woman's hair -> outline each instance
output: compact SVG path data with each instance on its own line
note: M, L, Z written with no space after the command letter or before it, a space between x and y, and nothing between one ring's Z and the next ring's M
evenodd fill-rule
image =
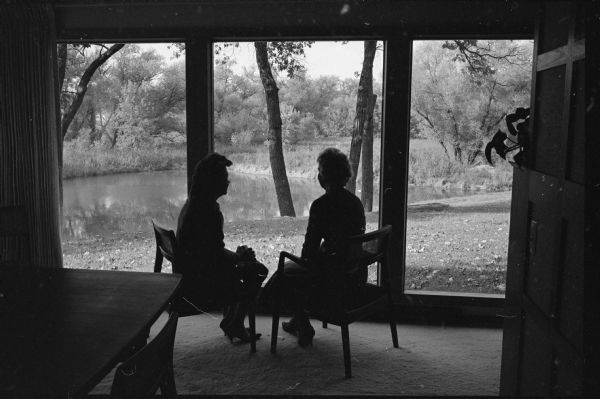
M317 161L320 167L320 172L321 176L325 182L333 187L344 187L352 175L350 164L346 155L336 148L327 148L321 152L317 159Z
M190 190L190 195L197 196L210 187L213 183L215 175L221 170L232 165L232 162L223 155L216 153L210 153L202 159L196 164L192 178L192 182Z

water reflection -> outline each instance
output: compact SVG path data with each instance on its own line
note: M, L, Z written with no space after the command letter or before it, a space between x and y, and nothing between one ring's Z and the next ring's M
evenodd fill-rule
M77 240L97 236L110 236L114 234L144 232L149 231L151 218L170 228L175 228L178 214L187 196L185 171L166 171L113 175L81 178L64 181L63 192L64 196L62 234L64 240ZM251 220L265 219L280 216L273 183L271 177L230 173L231 184L228 195L218 200L226 221ZM307 216L310 205L314 199L323 194L323 190L314 179L291 179L290 184L296 215ZM416 188L409 191L409 202L452 196L458 193L446 193L429 188ZM378 193L376 189L374 203L378 202Z

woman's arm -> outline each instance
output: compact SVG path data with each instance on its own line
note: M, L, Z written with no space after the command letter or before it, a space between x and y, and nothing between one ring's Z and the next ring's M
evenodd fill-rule
M319 215L320 209L318 201L314 201L310 207L308 224L302 249L301 258L306 259L314 259L318 253L323 235L322 229L319 224L321 220Z

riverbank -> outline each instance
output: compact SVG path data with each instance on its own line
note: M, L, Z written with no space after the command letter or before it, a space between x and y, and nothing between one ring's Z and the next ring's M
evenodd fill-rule
M63 153L64 158L63 179L110 174L185 169L187 164L186 143L117 149L108 149L101 146L90 146L86 143L74 142L66 142ZM427 186L445 189L458 189L466 191L497 191L510 190L512 183L512 168L506 161L493 167L486 165L467 166L448 158L438 144L425 139L411 139L410 147L408 183L417 186ZM284 148L287 177L295 177L316 179L317 172L316 157L321 150L329 146L334 146L348 153L350 142L346 139L329 140L325 141L305 142ZM232 160L233 164L230 170L241 173L271 176L270 161L267 146L238 147L221 145L214 149L224 154ZM376 185L379 180L380 151L374 151L374 179ZM380 148L380 139L376 138L373 148ZM359 187L361 179L361 167L356 180Z
M435 201L444 206L409 207L407 222L406 279L408 289L504 294L510 206L510 192L495 192ZM98 237L85 240L63 242L63 262L65 267L77 268L152 272L154 262L155 242L152 230L149 224L148 229L131 234L116 234L109 238ZM227 223L225 227L226 245L231 249L243 244L253 247L259 260L265 263L271 273L275 270L279 252L285 250L294 253L300 253L307 222L307 217L288 218L284 217L265 220ZM377 229L378 213L368 213L367 218L367 230ZM165 271L170 272L170 267L166 261Z

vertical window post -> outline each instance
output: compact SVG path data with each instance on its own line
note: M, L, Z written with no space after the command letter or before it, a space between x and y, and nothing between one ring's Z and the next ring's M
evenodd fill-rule
M390 39L385 42L384 61L383 114L383 152L381 170L380 224L385 225L389 224L393 226L390 245L390 261L392 265L391 283L393 288L403 290L404 285L405 259L406 206L408 170L408 154L410 118L411 73L412 41L406 37Z
M195 165L200 159L213 150L213 50L212 41L205 38L191 37L186 40L186 121L188 189L189 189Z

